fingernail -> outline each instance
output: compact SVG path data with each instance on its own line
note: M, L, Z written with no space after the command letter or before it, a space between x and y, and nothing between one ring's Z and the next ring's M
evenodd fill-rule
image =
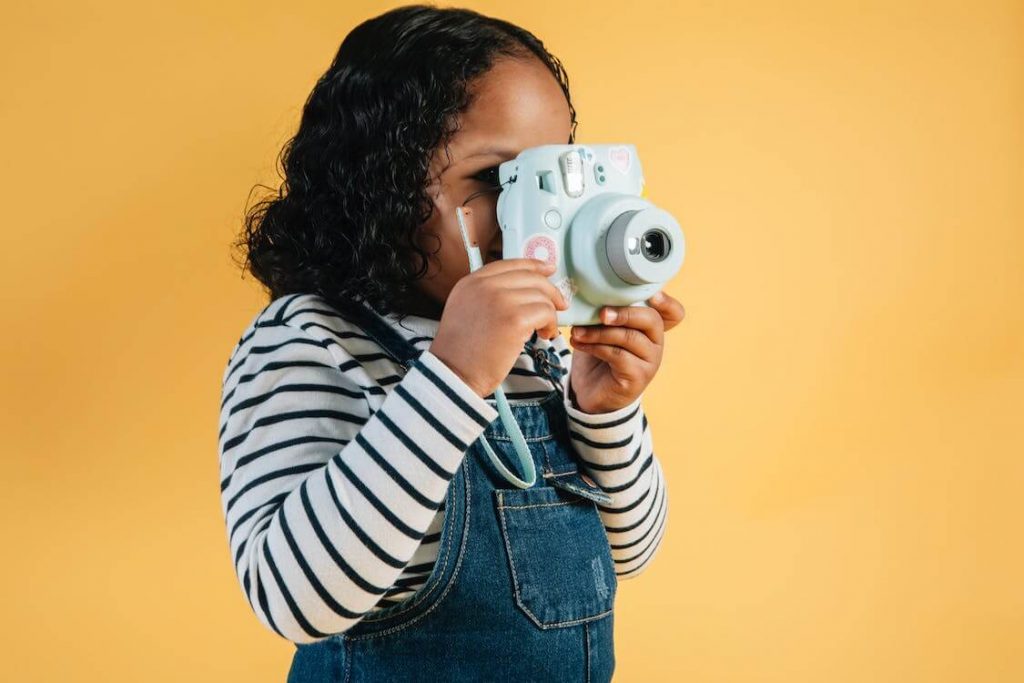
M605 314L607 322L611 322L615 321L618 316L617 312L613 309L607 309Z
M664 295L662 291L655 293L651 298L650 296L650 301L654 303L661 303L664 299Z

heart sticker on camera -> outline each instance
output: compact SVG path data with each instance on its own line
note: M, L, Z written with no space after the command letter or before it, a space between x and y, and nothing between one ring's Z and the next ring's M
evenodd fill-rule
M557 246L554 240L544 235L537 234L531 237L525 244L523 254L525 258L530 258L545 261L557 267L558 259Z
M609 150L609 160L612 165L623 174L627 174L631 165L632 156L628 147L614 147Z

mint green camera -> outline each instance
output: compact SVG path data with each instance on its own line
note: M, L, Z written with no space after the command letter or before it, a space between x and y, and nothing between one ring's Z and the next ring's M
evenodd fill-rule
M497 201L497 216L503 239L503 258L536 258L554 263L557 271L549 277L570 303L568 310L557 312L558 326L600 324L599 313L602 306L640 305L659 290L681 269L685 251L684 237L678 222L667 212L641 197L645 179L633 144L571 145L543 145L529 148L497 168L502 189Z

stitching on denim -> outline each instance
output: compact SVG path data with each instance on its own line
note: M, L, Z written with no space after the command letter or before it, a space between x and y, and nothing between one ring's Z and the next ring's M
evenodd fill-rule
M524 440L527 442L542 442L555 439L552 434L533 437L528 437L524 435ZM483 436L487 438L490 441L512 442L512 438L509 436L503 436L484 433Z
M576 465L572 463L570 463L565 466L568 468L563 471L559 471L552 468L547 472L553 476L564 476L578 473L578 469Z
M590 667L591 652L589 628L589 624L584 623L585 646L584 650L585 654L585 682L589 683L591 674Z
M562 472L555 472L552 470L544 473L545 478L553 478L567 476L577 474L579 470L573 469Z
M542 398L536 399L507 400L507 403L511 406L539 406L549 402L553 402L555 397L557 396L557 391L552 390L548 395ZM498 399L485 399L486 402L490 404L496 404Z
M468 458L464 458L462 464L465 488L464 522L463 526L462 541L456 559L456 564L451 576L444 585L444 590L428 608L421 613L412 617L408 621L401 623L377 633L364 634L352 636L350 640L368 640L388 635L410 627L425 617L438 607L454 586L466 554L465 550L468 543L471 513L471 485L468 473Z
M614 501L611 497L599 490L587 489L565 482L559 482L559 486L566 488L589 500L601 502L607 504Z
M401 616L424 601L431 594L436 591L447 567L454 534L452 529L453 523L450 516L454 513L454 500L457 494L455 489L459 488L453 484L446 499L451 499L446 503L445 517L442 528L442 534L448 530L444 545L444 556L435 560L435 571L432 571L420 591L410 596L403 602L389 608L394 610L382 615L367 615L361 620L371 624Z
M615 500L603 491L600 487L589 488L584 488L577 485L566 482L557 482L556 486L567 489L580 496L592 501L605 504L610 504ZM545 479L554 479L560 477L579 475L579 471L573 464L572 469L562 472L544 471L543 475Z
M350 679L353 666L352 659L352 653L351 644L348 639L343 637L343 641L345 654L345 668L344 683L348 683Z
M538 627L545 630L550 628L566 626L589 622L605 616L611 613L615 606L598 614L567 621L553 622L546 624L542 622L522 601L519 582L511 549L505 514L502 510L514 508L515 506L504 506L503 493L499 488L498 492L498 505L502 534L507 553L508 560L513 579L514 594L517 604ZM548 505L562 505L571 503L560 503ZM542 507L540 506L525 506L529 507Z
M573 505L583 504L578 501L563 501L561 502L514 505L509 505L499 504L499 509L525 509L530 508L551 507Z

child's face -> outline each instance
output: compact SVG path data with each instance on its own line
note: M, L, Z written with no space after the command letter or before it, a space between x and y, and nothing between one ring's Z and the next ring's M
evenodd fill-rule
M470 85L477 98L461 118L461 128L449 143L451 162L450 166L443 147L435 151L431 164L428 193L434 200L434 211L429 220L422 225L417 236L419 244L429 252L439 249L431 261L428 272L415 285L427 298L417 312L438 319L451 289L460 278L469 273L469 263L455 213L456 206L464 205L473 209L473 227L484 264L501 258L502 238L496 215L498 191L480 192L497 184L497 165L514 158L524 149L545 144L567 144L572 130L571 114L565 96L556 78L539 59L498 59L492 68Z

